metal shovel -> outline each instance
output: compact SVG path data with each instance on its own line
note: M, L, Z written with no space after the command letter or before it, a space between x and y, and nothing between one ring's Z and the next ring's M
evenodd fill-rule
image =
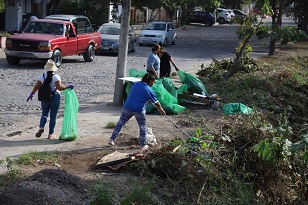
M166 115L164 116L170 121L179 129L189 138L191 137L183 130L175 123Z

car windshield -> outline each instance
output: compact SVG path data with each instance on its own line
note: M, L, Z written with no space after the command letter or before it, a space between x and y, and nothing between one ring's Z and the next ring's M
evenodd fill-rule
M100 27L99 31L101 34L114 35L120 35L120 27L110 26L104 26Z
M24 33L35 33L50 34L59 35L63 35L64 29L63 30L64 26L65 25L57 23L41 22L30 22L24 30Z
M156 30L165 31L166 29L166 24L162 23L151 23L144 29L147 30Z

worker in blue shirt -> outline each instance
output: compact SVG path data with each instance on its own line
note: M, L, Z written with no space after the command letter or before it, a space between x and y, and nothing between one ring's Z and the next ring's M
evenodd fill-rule
M148 102L150 102L159 110L162 115L166 115L166 114L159 101L158 101L154 92L151 88L155 81L157 77L149 72L145 74L140 82L135 82L127 99L124 104L120 118L115 127L109 142L110 145L115 145L115 141L119 134L122 128L131 117L134 115L136 119L139 126L140 136L139 143L141 147L141 151L145 151L150 147L146 143L146 107Z

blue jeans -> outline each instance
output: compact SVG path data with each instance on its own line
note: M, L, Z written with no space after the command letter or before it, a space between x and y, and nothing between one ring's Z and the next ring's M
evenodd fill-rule
M123 109L119 120L116 126L115 127L111 137L114 141L117 138L122 128L126 123L132 116L136 116L135 117L139 126L140 133L139 144L142 146L146 145L146 117L144 113L135 112L125 109Z
M50 102L41 102L42 114L40 119L40 123L39 128L44 128L47 121L48 115L48 114L50 115L49 130L49 135L52 135L54 132L54 128L56 124L56 119L57 115L60 105L60 93L56 92L55 92Z

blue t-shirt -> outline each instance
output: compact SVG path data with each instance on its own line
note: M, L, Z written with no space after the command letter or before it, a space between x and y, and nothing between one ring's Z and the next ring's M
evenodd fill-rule
M134 112L145 113L147 103L150 99L153 104L154 104L158 101L154 92L149 85L145 83L140 81L141 82L136 82L132 87L131 91L127 99L124 104L123 108L127 109Z
M160 66L160 58L158 57L159 56L153 53L151 53L148 58L147 61L147 71L152 71L151 67L153 66L156 72L159 72Z

